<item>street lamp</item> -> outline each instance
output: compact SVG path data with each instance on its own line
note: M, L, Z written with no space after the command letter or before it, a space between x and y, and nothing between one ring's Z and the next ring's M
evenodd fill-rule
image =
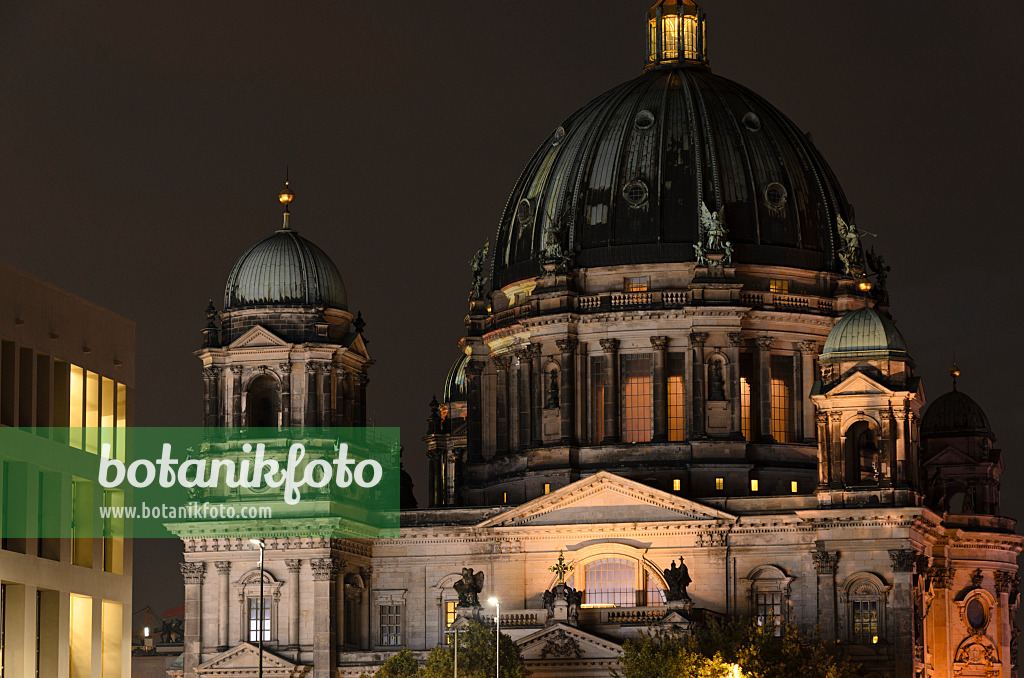
M263 539L249 539L250 543L258 546L260 550L259 564L260 572L260 587L258 613L258 650L259 654L258 661L258 677L263 678L263 652L262 652L264 632L263 628L265 615L264 608L265 601L264 596L264 559L265 543Z
M496 626L496 678L500 678L500 605L498 599L494 597L488 599L488 603L495 606L496 610L496 614L495 618Z
M454 674L453 678L458 678L458 636L461 628L457 627L454 630Z

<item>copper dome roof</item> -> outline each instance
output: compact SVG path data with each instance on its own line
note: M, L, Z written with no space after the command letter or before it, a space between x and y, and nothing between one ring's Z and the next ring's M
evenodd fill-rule
M833 173L806 134L767 101L741 85L715 75L699 64L654 68L592 100L554 130L535 153L512 192L498 227L492 277L495 288L540 274L538 259L552 221L560 225L562 248L572 253L575 267L693 261L703 201L712 212L722 209L736 263L790 266L819 271L837 271L837 215L852 224L850 209Z
M982 436L995 440L987 416L978 404L971 397L955 389L939 397L928 407L922 419L921 432L923 437Z

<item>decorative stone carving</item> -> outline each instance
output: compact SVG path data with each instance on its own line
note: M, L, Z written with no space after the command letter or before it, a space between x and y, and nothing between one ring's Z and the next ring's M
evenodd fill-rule
M462 578L452 585L459 597L458 607L480 607L479 598L479 594L482 590L485 576L483 572L476 572L471 568L462 567Z
M818 575L831 574L835 574L839 557L839 552L823 551L815 551L812 555L816 571Z
M708 382L708 401L726 401L725 388L725 384L721 362L718 360L712 360L709 365Z
M498 355L492 356L492 360L494 363L497 370L507 372L508 369L511 363L511 356L507 355Z
M814 340L805 340L798 343L797 347L801 353L818 355L820 344Z
M665 593L667 601L671 602L678 601L689 601L690 599L686 590L692 581L688 573L688 569L684 562L683 557L680 557L678 567L673 559L670 568L662 570L669 588Z
M229 365L228 368L232 374L232 375L236 377L240 377L243 371L243 366L239 365Z
M301 568L301 559L289 559L285 561L287 568L290 573L296 573L300 572Z
M650 341L653 349L659 351L665 350L668 346L669 338L666 336L651 336Z
M697 534L696 542L698 546L704 547L708 546L713 547L725 546L726 536L724 532L708 531L702 531Z
M929 571L929 577L935 588L945 589L949 588L952 583L955 572L954 568L946 566L932 566Z
M494 553L507 554L521 553L523 549L521 541L518 539L502 539L494 545Z
M184 584L203 584L205 577L206 563L201 561L199 562L184 562L180 564L180 570L184 579Z
M531 358L535 358L541 356L542 352L542 344L538 343L530 343L525 349L526 355Z
M557 339L555 342L559 352L565 355L571 355L575 353L579 343L577 337L569 337L564 339Z
M742 332L732 332L728 334L728 338L731 345L737 347L741 347L745 346L746 342L746 338Z
M470 290L470 299L478 299L482 298L484 286L489 278L483 274L484 264L489 252L489 241L487 241L482 248L478 249L469 262L473 277Z
M1002 571L993 571L993 576L997 593L1009 593L1015 585L1014 577L1013 573Z
M553 632L542 649L540 654L542 659L569 659L573 658L578 659L582 658L583 654L575 638L571 636L563 629L559 629Z
M842 267L843 273L850 275L855 275L863 273L861 262L863 258L859 236L855 225L845 223L841 216L837 215L837 229L840 240L838 254Z
M605 353L609 354L613 353L617 351L619 347L619 340L614 338L606 338L604 339L600 339L599 342L602 348Z
M549 374L549 384L547 392L547 396L544 407L546 409L557 409L560 407L559 398L559 389L558 372L556 369L552 369Z
M572 254L564 250L561 243L563 233L565 229L561 219L553 218L549 217L549 222L545 233L544 246L537 256L544 271L562 273L571 265Z
M708 333L702 332L691 332L689 337L691 346L696 347L703 347L708 339Z
M727 238L728 232L724 224L724 209L712 213L702 200L700 226L700 239L693 246L698 266L720 265L731 266L732 262L732 246Z
M231 565L231 561L217 561L214 563L216 568L221 575L226 575L230 573Z
M314 581L327 581L335 579L344 566L344 560L335 557L325 558L312 559L310 562Z
M774 345L775 341L774 337L765 336L761 336L756 338L756 342L760 350L765 351L770 351Z
M889 550L888 552L890 557L892 568L894 572L912 572L915 565L916 552L910 549L901 549L897 550Z
M971 575L970 578L971 585L976 588L981 588L984 580L984 576L980 568L974 570Z
M215 379L218 373L217 369L209 368L202 368L202 375L205 380L211 380Z

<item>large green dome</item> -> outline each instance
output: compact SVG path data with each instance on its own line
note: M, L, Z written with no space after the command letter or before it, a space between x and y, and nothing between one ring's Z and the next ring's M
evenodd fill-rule
M225 292L224 309L267 305L290 306L311 306L321 302L328 308L347 309L347 294L340 272L329 256L318 247L292 230L286 228L277 231L253 245L238 259L228 277Z

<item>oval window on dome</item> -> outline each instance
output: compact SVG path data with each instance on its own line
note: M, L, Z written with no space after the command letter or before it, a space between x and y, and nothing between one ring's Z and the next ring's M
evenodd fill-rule
M556 146L565 138L566 134L564 127L560 126L556 128L553 134L552 141L552 146Z
M764 190L764 199L769 208L776 210L780 210L785 206L788 195L784 186L780 183L776 182L772 182L767 185Z
M985 605L979 598L975 597L968 602L965 613L968 622L973 629L982 629L985 625L987 615Z
M751 111L746 113L742 118L741 121L744 127L748 130L754 132L760 131L761 127L761 122L758 115Z
M518 204L516 212L516 218L519 223L525 225L531 221L533 214L532 207L530 201L524 198Z
M634 119L634 124L637 129L644 130L650 130L654 125L655 119L654 115L650 110L644 109L637 113Z
M627 203L633 207L639 207L646 204L649 194L647 186L642 180L632 180L624 186L622 194Z

